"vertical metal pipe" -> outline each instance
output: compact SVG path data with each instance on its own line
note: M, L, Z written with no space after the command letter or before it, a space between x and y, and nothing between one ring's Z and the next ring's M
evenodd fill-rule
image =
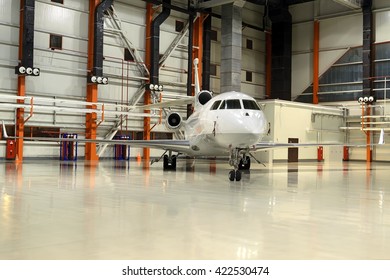
M270 9L270 18L272 21L272 98L278 98L284 100L291 100L292 66L292 17L286 4L279 5L281 6Z
M23 151L24 143L23 139L24 135L24 108L19 108L16 110L15 121L15 136L17 137L16 142L16 162L23 162ZM20 0L20 17L19 40L19 60L22 61L23 59L23 51L24 29L24 12L25 0ZM20 75L18 76L17 91L17 96L25 96L25 76ZM24 100L17 100L17 103L24 103Z
M151 58L150 81L151 83L158 84L159 82L159 70L160 46L159 42L160 38L160 27L163 22L169 17L171 9L163 5L163 8L161 13L152 21L151 28L151 51L152 53ZM164 0L163 3L165 3L169 5L171 4L171 0Z
M90 74L93 72L95 60L94 54L95 40L94 28L95 22L95 10L99 3L99 0L90 0L89 9L89 14L88 37L88 57L87 68ZM85 135L86 139L96 139L97 126L96 122L97 118L97 113L86 113L86 122ZM85 159L90 161L94 161L98 160L98 156L96 150L96 143L85 143ZM98 91L97 84L88 83L87 85L86 102L97 102L98 98L97 99ZM87 106L88 109L96 109L96 106Z
M203 66L202 75L202 89L206 90L210 90L210 75L211 53L211 37L212 17L213 16L209 15L204 19L203 26L203 59L202 68ZM211 9L207 10L205 11L210 11L211 13Z
M145 63L150 73L151 73L152 63L152 42L151 35L152 29L153 11L151 3L146 3L146 20L145 49ZM143 139L146 140L150 140L150 118L145 116L144 120L144 124ZM150 157L150 148L143 148L143 152L144 166L147 167L149 163ZM151 103L151 94L149 89L145 89L144 98L144 104L146 105ZM149 113L151 110L145 110L144 113ZM150 76L148 82L151 82L151 76Z
M313 104L318 104L319 100L318 98L319 84L319 43L320 35L319 37L320 28L320 24L318 20L315 20L314 23L313 54Z
M363 96L369 96L373 95L373 87L374 67L374 56L373 46L374 38L372 6L372 0L364 0L362 4L363 20ZM367 163L372 161L372 157L371 136L371 131L367 130L366 133L366 159ZM366 116L370 116L372 112L368 104L366 111ZM368 123L371 119L367 118Z
M270 32L266 32L266 78L266 98L269 99L271 98L272 80L272 35Z
M188 50L187 52L188 56L187 75L187 96L192 96L192 84L193 74L192 76L193 70L193 25L194 17L191 13L189 16L189 20L188 41ZM187 108L187 118L189 118L192 113L192 105L188 103Z
M23 22L21 22L23 25L22 31L23 35L22 45L23 44L22 52L23 54L21 60L21 64L26 67L33 67L34 55L34 32L35 10L35 0L24 0L24 5L20 7L23 11Z
M103 76L103 48L104 26L104 12L110 8L113 3L113 0L103 0L100 4L96 6L95 12L94 29L94 48L93 59L94 63L93 70L93 74L97 76Z

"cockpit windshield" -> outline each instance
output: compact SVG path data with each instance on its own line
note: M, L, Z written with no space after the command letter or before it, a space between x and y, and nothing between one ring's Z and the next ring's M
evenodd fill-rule
M229 100L224 100L221 105L219 109L241 109L241 104L239 99L227 99Z
M252 100L244 100L246 99L242 100L243 102L244 109L253 110L260 110L260 109L256 101Z
M242 109L242 105L244 109L251 110L261 110L256 101L247 99L242 100L242 104L240 99L229 99L225 100L219 100L215 101L213 105L211 106L210 110L214 110L221 109L219 110L226 109Z
M218 101L215 101L210 110L217 110L221 102L221 100L216 100Z

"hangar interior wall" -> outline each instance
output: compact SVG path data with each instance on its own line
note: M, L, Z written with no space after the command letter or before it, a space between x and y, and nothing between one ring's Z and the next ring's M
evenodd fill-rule
M293 51L292 66L293 70L292 97L293 100L307 89L313 83L313 60L314 20L318 20L320 24L320 42L319 71L320 77L327 70L351 48L362 46L363 40L362 36L363 32L362 30L363 22L361 10L353 10L337 3L333 1L321 0L290 6L290 12L293 18ZM386 43L390 41L390 35L387 29L390 23L390 9L386 0L377 0L373 2L374 26L374 32L375 44Z
M41 68L41 77L26 77L26 96L51 98L53 105L57 104L55 99L60 99L72 101L85 101L86 91L88 20L88 1L66 0L63 5L46 0L36 0L34 61L37 67ZM362 14L328 0L319 0L312 2L289 6L293 19L293 73L292 96L300 95L312 82L313 46L313 19L320 19L320 74L324 72L350 48L362 44ZM140 75L134 62L124 61L124 47L118 37L106 32L104 38L104 73L111 79L108 86L99 86L98 101L113 105L129 103L136 96L144 80ZM14 73L14 68L18 62L19 23L20 1L12 0L0 0L0 95L15 96L17 88L17 77ZM261 30L244 25L242 43L242 91L261 101L265 96L265 34ZM143 59L145 59L145 2L140 0L134 1L116 0L113 5L122 23L122 29ZM187 54L188 36L185 36L178 46L162 67L160 73L160 80L168 93L186 96L187 68ZM36 127L59 128L60 132L79 133L82 138L85 127L85 114L77 112L36 112L26 125ZM286 140L286 135L297 134L300 139L309 141L316 140L318 134L306 130L317 125L311 122L311 113L299 113L307 122L301 134L293 130L289 132L290 126L284 125L290 122L293 108L276 105L270 118L277 124L272 131L281 129L280 134L274 136L280 141ZM375 15L375 37L377 43L390 41L388 29L390 18L390 9L386 0L376 0L373 7ZM217 34L211 45L211 64L215 66L216 71L211 77L211 88L215 93L219 93L221 50L221 20L213 16L212 28ZM164 53L178 33L175 29L177 21L187 22L189 16L172 10L171 16L161 26L160 52ZM26 142L24 151L25 157L59 157L59 146ZM243 21L250 25L262 27L263 7L246 2L244 8ZM143 130L143 117L131 117L122 125L123 132ZM104 137L121 115L119 110L117 116L108 116L98 129L98 137ZM14 123L15 109L1 107L0 118L8 124ZM62 35L62 50L54 50L49 47L50 34ZM315 158L315 152L308 150L302 153L302 159ZM275 159L283 159L286 151L275 151ZM164 125L157 125L152 131L166 133ZM334 132L320 135L325 139L334 140ZM5 155L5 141L0 141L0 154ZM112 149L106 149L105 157L112 156ZM175 108L184 116L186 108ZM326 127L328 121L323 118L320 123ZM80 157L84 154L82 144L79 150ZM161 152L155 151L151 154L158 157ZM85 104L69 107L85 108ZM139 151L134 149L131 156L137 155ZM218 7L214 12L220 14ZM152 124L158 121L154 118Z
M85 114L79 111L85 108L85 104L71 105L66 101L85 101L86 90L89 1L67 0L62 5L48 0L35 0L35 32L34 59L35 67L41 68L41 75L37 77L26 77L26 96L43 97L52 100L53 106L58 104L57 99L61 99L62 105L78 109L73 112L36 112L25 125L35 127L58 128L60 133L78 133L82 138L85 130ZM136 98L145 79L140 74L134 62L124 60L124 46L118 36L109 31L104 33L104 75L109 76L109 84L98 88L98 101L108 105L127 104ZM0 96L16 96L17 86L17 77L14 73L14 68L18 63L19 25L20 0L0 0ZM264 33L255 29L243 27L242 90L259 99L264 97L265 55ZM145 55L146 2L140 0L134 1L115 0L114 8L121 21L122 30L144 61ZM164 92L186 96L187 71L187 56L188 34L181 41L160 69L160 83L164 85ZM164 53L179 33L176 29L177 21L186 23L189 16L172 10L170 17L161 25L160 54ZM220 19L213 17L212 28L217 34L216 40L212 40L211 63L215 65L216 71L211 78L211 90L219 94L220 44ZM24 157L59 157L59 146L24 141ZM243 21L254 26L262 26L262 7L248 4L243 13ZM143 130L143 117L128 117L121 128L121 132L136 131L137 138ZM120 110L117 115L105 117L98 129L98 137L104 137L120 117ZM0 107L0 119L5 121L7 125L14 124L15 109ZM50 49L49 44L51 34L62 36L62 49ZM165 125L155 125L153 132L167 132ZM5 141L1 141L0 153L5 154ZM111 157L113 153L111 149L107 149L103 157ZM173 108L184 116L185 108ZM105 29L111 28L110 22L105 19ZM135 148L131 155L136 156L140 151ZM79 156L84 154L82 145L80 145ZM247 81L247 72L251 72L251 80ZM153 125L158 121L157 116L151 120ZM151 154L158 157L161 152L157 151ZM13 130L10 126L9 133Z

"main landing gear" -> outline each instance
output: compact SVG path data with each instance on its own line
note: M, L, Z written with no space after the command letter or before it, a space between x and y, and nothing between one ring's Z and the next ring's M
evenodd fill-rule
M164 155L163 168L164 171L169 170L175 171L176 169L176 164L177 156L175 155Z
M152 160L151 164L158 162L162 159L163 159L163 170L166 171L171 170L169 171L174 171L176 170L176 166L177 158L179 155L180 154L174 155L173 155L171 151L166 151L160 158Z
M242 177L242 173L241 170L249 170L250 168L251 163L250 161L250 157L246 155L249 152L245 149L237 149L237 148L231 150L230 155L229 164L235 168L229 172L229 180L232 181L240 181Z

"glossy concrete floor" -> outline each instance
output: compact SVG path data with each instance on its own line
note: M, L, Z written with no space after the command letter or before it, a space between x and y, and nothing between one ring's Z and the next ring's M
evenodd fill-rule
M227 178L229 167L223 162L211 163L204 160L194 162L183 160L179 162L177 172L163 172L161 162L145 169L136 162L125 162L101 161L96 167L81 161L74 163L62 163L54 161L26 161L21 165L0 160L0 259L390 259L390 173L388 164L376 163L369 166L362 162L336 163L331 164L311 162L295 164L279 163L269 167L253 164L253 170L239 182L230 182Z

